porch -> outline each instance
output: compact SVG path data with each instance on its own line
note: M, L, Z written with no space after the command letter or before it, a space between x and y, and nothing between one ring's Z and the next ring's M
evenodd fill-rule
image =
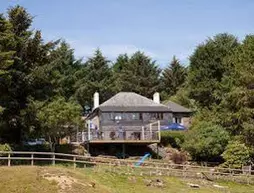
M94 143L98 144L109 143L138 143L147 144L156 143L160 142L160 121L156 121L156 122L148 124L144 126L121 126L121 128L114 127L114 126L101 129L97 129L88 128L88 132L78 132L76 138L78 143Z

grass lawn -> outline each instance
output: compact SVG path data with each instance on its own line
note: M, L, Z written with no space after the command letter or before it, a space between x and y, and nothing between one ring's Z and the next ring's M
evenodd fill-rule
M78 193L82 192L103 193L140 193L138 192L147 193L193 193L213 193L217 192L228 193L254 193L254 185L243 185L230 182L209 182L204 180L184 179L172 177L164 177L160 176L156 177L132 176L121 175L105 171L106 170L95 170L88 168L74 170L71 168L67 168L62 166L56 167L46 167L14 166L12 167L0 167L0 192L5 193L11 192L20 193L32 193L36 192L41 193L53 193L57 192L64 193ZM164 182L162 187L152 186L148 186L149 181L159 179ZM191 188L187 183L199 184L201 188ZM215 184L226 187L222 189L213 186Z

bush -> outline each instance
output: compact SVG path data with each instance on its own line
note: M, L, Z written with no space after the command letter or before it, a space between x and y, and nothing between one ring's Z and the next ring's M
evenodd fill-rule
M185 132L183 131L162 131L161 134L161 145L166 146L170 145L171 147L180 149L184 141L185 137Z
M171 156L172 157L170 157L173 162L173 163L178 164L183 164L188 160L188 156L186 152L178 151L174 151Z
M189 152L193 160L198 161L217 161L221 159L220 155L221 155L229 141L229 136L228 132L223 129L222 127L209 122L199 122L201 123L195 125L186 133L185 140L183 147L185 150Z
M22 151L37 152L49 152L51 151L50 148L49 144L44 144L42 145L30 145L16 146L15 149L17 151Z
M60 153L72 154L83 155L87 152L86 151L84 147L80 145L64 144L58 144L60 145L56 145L56 147L55 152Z
M238 141L231 141L227 146L225 151L223 152L222 156L225 161L222 165L224 167L228 167L238 169L242 168L242 166L247 165L251 158L250 153L251 155L251 153L248 147L245 146L245 144L241 143Z
M11 151L12 151L12 149L9 144L0 144L0 151L8 151L6 152ZM0 156L3 156L1 153Z
M12 151L12 149L9 144L0 144L0 151L4 151L9 152L7 151ZM0 160L0 165L6 165L7 164L7 160ZM6 154L1 154L0 152L0 157L3 156L9 156Z

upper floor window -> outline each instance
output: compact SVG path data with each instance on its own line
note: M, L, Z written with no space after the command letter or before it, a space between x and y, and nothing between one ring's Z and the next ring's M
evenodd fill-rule
M162 120L163 118L163 113L150 113L150 118L153 120Z
M125 119L124 113L110 113L110 119L112 120L116 120L117 121Z
M131 116L132 120L142 120L143 118L142 113L132 113Z

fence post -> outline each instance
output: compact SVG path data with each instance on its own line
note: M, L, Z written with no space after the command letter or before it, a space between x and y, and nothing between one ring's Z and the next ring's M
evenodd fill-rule
M35 165L34 164L34 154L31 154L31 166Z
M55 153L53 153L52 160L52 165L55 166Z
M76 167L76 156L74 156L73 159L73 166L75 170Z
M11 161L10 157L11 157L10 153L8 153L8 166L11 166Z

